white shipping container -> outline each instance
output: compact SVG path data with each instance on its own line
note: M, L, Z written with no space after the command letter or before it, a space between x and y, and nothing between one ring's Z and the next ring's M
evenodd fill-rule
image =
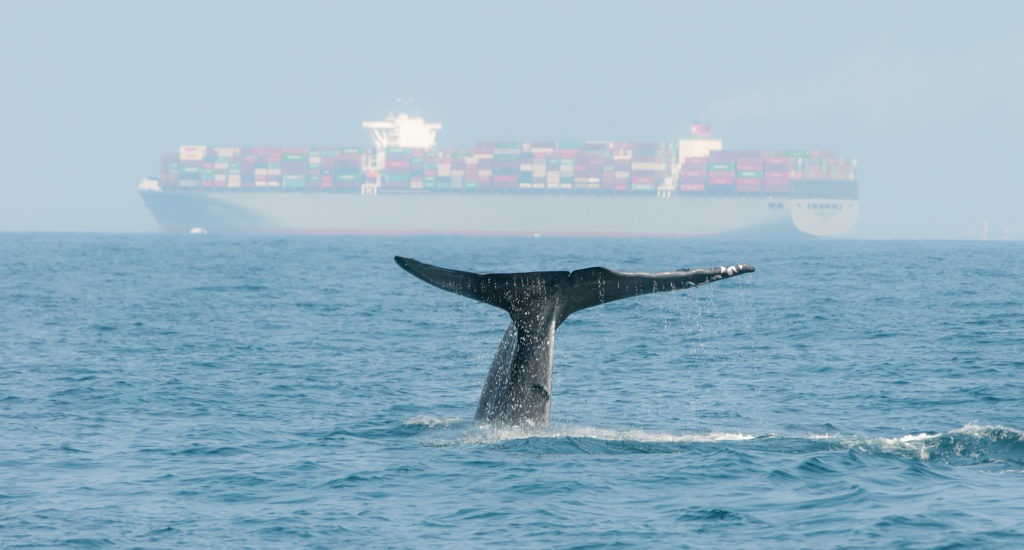
M215 147L214 150L216 157L223 158L233 158L237 156L241 153L241 149L237 147Z
M261 168L259 169L255 169L254 173L256 177L260 177L262 176L264 177L268 175L268 170L266 169Z
M442 177L452 175L451 164L445 163L439 163L438 166L438 175Z
M229 163L225 161L226 162L215 162L214 165L214 169L217 170L226 170L228 169L228 165Z
M550 184L556 184L560 181L560 176L559 172L555 171L547 172L547 182L550 186Z
M268 176L279 176L282 174L282 170L279 168L271 168L267 171Z
M228 179L227 178L226 174L215 174L214 177L214 181L217 182L224 182Z
M192 146L179 146L179 158L183 161L190 161L203 160L206 156L208 150L205 145L196 145Z
M661 162L632 162L632 170L648 170L652 171L663 170L665 169L665 163Z

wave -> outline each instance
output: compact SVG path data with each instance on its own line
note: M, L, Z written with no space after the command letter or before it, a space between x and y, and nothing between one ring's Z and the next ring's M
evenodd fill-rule
M506 441L533 438L564 439L587 439L610 442L655 443L704 443L756 440L756 436L740 433L667 433L651 432L641 429L621 430L576 426L554 426L546 429L512 428L502 427L482 427L481 434L484 440L490 442Z
M854 436L826 434L797 438L772 434L756 435L740 432L663 432L634 429L621 430L581 426L551 426L546 428L504 427L481 425L459 418L416 417L405 422L405 427L414 427L431 438L424 444L435 447L504 445L509 446L529 446L541 452L583 452L589 454L599 454L603 452L680 452L694 445L729 445L736 449L769 453L804 453L824 451L849 451L929 462L935 461L956 464L971 464L995 462L1024 464L1024 431L1009 427L971 424L945 433L914 433L891 437ZM448 438L431 437L444 434L452 436Z
M627 450L642 451L644 445L676 445L685 444L745 441L754 440L756 436L740 433L671 433L653 432L640 429L619 430L584 426L552 426L543 428L495 426L466 421L460 418L445 418L417 417L406 421L403 426L448 432L453 432L454 439L431 440L425 443L430 446L444 447L453 446L526 445L556 451L566 443L569 448L597 454L602 451Z
M887 454L924 461L940 461L956 463L1010 462L1024 464L1024 431L1008 427L970 424L946 433L927 433L909 434L897 437L868 437L829 435L811 436L815 440L831 442L842 448L868 453Z

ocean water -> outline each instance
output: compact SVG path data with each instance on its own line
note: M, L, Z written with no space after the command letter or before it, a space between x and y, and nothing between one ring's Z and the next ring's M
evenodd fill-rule
M1021 547L1024 535L1024 243L938 242L641 240L4 234L0 244L0 547L436 548L773 547ZM504 429L476 425L472 419L481 384L508 320L505 312L430 287L395 266L395 253L458 269L493 271L582 268L593 265L651 271L750 262L758 272L688 291L639 297L576 313L558 330L551 424L547 429Z

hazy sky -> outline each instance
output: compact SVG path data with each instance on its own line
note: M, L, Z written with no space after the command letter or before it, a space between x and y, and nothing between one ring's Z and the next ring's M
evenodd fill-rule
M1024 2L680 2L523 2L406 2L0 1L0 230L155 231L158 227L134 189L140 178L158 173L159 155L183 144L234 145L370 145L359 123L385 116L399 96L415 97L421 115L445 125L438 142L446 146L467 146L482 140L600 139L667 142L687 135L691 120L706 119L728 148L820 148L859 158L862 217L851 236L870 238L961 238L989 223L992 238L1024 236Z

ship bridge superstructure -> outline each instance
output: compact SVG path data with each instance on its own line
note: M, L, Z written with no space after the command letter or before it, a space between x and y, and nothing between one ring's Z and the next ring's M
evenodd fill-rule
M436 146L436 133L442 129L442 123L429 123L422 117L410 116L404 112L397 115L390 115L383 121L366 121L362 123L362 127L370 132L374 145L374 153L368 158L367 174L371 176L363 189L363 194L375 194L379 184L379 175L386 165L388 148L393 148L430 150Z

